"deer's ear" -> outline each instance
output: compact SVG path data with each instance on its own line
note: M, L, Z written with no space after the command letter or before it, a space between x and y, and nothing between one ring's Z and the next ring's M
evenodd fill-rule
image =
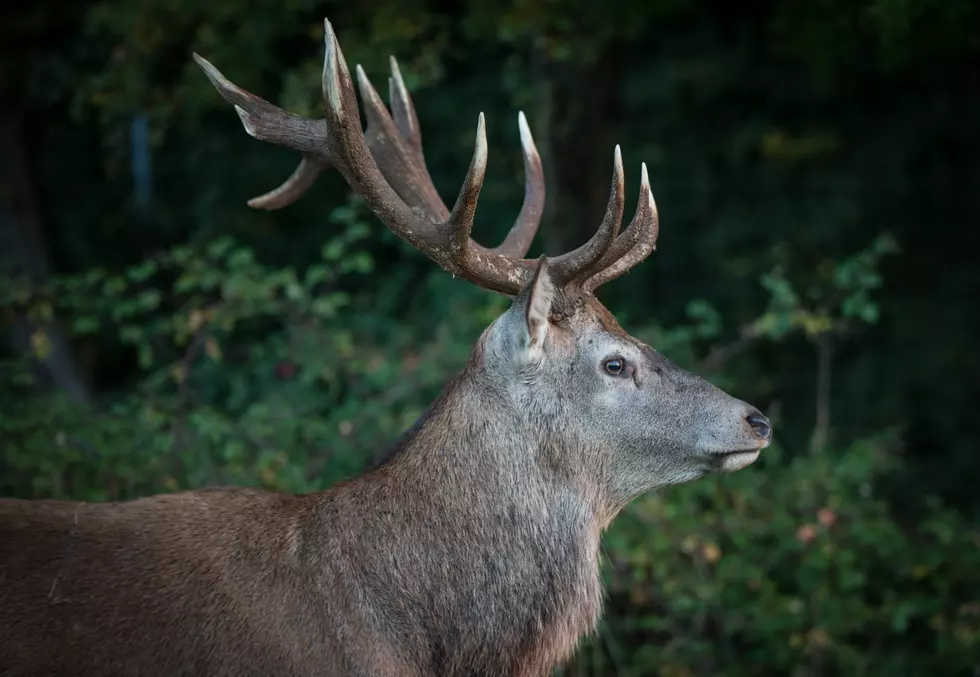
M548 270L548 262L546 256L541 256L535 274L525 291L524 308L524 315L527 333L525 347L530 357L540 357L549 328L549 318L551 307L555 294L555 287Z

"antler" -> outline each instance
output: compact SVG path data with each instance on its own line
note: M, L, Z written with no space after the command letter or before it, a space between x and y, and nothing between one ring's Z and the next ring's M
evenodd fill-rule
M646 164L641 163L641 188L636 213L626 231L617 237L614 243L593 267L588 278L582 285L584 290L592 292L600 286L618 277L646 258L656 247L657 237L659 233L659 223L657 207L651 192Z
M460 193L451 211L446 208L432 182L424 160L419 122L394 58L389 83L391 110L390 114L359 65L356 70L367 119L367 131L361 131L360 114L349 71L329 20L325 20L325 58L322 82L325 120L310 120L288 112L232 84L213 65L195 53L194 58L222 96L233 106L252 137L299 151L304 157L293 174L281 187L248 202L255 208L279 209L299 199L327 167L336 167L350 186L387 227L445 269L488 290L515 296L533 276L538 260L524 258L539 225L545 193L541 162L523 112L518 116L526 175L524 203L516 222L502 244L489 250L470 238L478 198L485 175L487 150L484 115L479 116L474 153ZM550 261L551 275L556 284L587 293L630 268L652 250L657 231L656 211L643 165L640 200L635 217L624 234L619 232L624 204L623 172L620 148L615 149L613 180L606 212L599 229L587 243Z

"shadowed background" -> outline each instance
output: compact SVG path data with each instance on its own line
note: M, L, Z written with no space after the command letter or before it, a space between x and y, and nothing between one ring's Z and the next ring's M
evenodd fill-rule
M569 251L592 235L605 208L615 143L622 144L631 214L645 160L662 219L658 252L599 293L630 332L772 415L777 441L749 470L642 498L618 520L604 541L607 615L566 675L964 675L980 665L980 502L976 494L980 360L975 337L979 293L980 8L970 0L658 1L609 3L574 0L309 2L156 0L62 3L43 0L29 7L0 9L0 304L6 340L0 354L0 495L112 500L209 484L247 484L292 491L319 490L359 472L421 414L507 300L461 284L385 230L329 171L299 203L278 212L251 211L244 202L284 181L299 159L289 151L253 141L189 56L196 50L238 84L296 113L319 118L324 15L331 19L349 64L360 63L384 95L389 55L397 56L419 114L430 173L450 205L469 163L479 111L487 115L490 162L473 236L489 247L501 241L519 211L524 183L516 111L525 110L544 162L549 202L531 255Z

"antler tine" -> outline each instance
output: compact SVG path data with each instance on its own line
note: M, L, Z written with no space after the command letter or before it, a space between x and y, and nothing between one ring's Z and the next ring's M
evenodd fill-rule
M281 186L260 196L253 198L247 202L248 206L259 209L272 210L280 209L291 204L301 197L313 184L325 168L325 165L310 156L304 156L294 172Z
M361 66L356 67L359 88L364 102L367 127L364 133L370 151L386 179L400 196L410 206L422 209L432 222L441 222L448 218L449 212L436 190L426 167L420 143L420 136L413 134L409 126L407 138L403 128L392 117ZM411 107L411 101L407 98L407 105Z
M602 222L597 231L589 241L575 250L552 259L552 275L558 285L566 285L578 283L584 273L593 267L606 253L619 231L624 207L624 180L622 159L620 146L616 145L614 155L614 170L607 208Z
M449 219L443 225L449 238L451 256L461 263L465 261L471 242L470 236L475 216L476 207L485 177L487 158L487 145L484 113L480 112L478 119L475 147L467 173Z
M650 187L647 167L644 162L641 166L641 184L636 211L632 220L626 231L621 234L593 269L595 273L587 280L584 286L586 290L591 291L623 274L645 258L655 249L659 232L659 219L657 207Z
M395 123L402 136L421 157L422 151L421 130L418 118L411 98L403 79L395 57L390 55L389 60L392 75L389 79L389 95L392 113Z
M523 205L518 217L505 239L498 247L488 250L493 253L512 258L519 258L525 256L532 243L540 224L545 202L545 183L542 163L524 113L521 111L517 114L524 159L525 179L525 193Z

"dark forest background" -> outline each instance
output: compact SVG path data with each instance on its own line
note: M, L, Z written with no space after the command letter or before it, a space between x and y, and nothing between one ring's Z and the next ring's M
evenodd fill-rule
M299 159L288 151L253 141L190 58L197 50L238 84L300 115L318 116L324 15L331 19L347 57L383 86L390 54L396 55L418 108L430 171L445 200L454 199L469 161L478 112L487 113L490 162L474 235L486 245L499 243L519 210L524 183L516 111L525 110L544 160L549 202L531 255L563 252L589 239L605 208L614 144L622 143L631 212L645 160L661 216L659 248L645 263L599 292L630 332L772 415L777 441L751 469L638 499L604 539L607 617L565 675L979 675L980 658L979 352L976 340L980 285L980 4L969 0L651 1L515 0L316 2L311 0L39 2L0 9L0 316L6 340L0 364L0 495L113 500L210 484L249 484L291 491L318 490L359 472L423 412L506 301L454 280L384 229L330 172L293 207L275 212L251 211L244 202L285 180Z

